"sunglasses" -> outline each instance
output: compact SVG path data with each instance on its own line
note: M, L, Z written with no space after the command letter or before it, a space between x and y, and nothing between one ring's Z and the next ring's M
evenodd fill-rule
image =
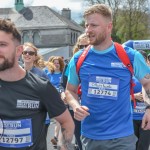
M89 45L79 45L79 49L82 49L87 47Z
M31 51L23 51L22 53L23 55L27 55L27 54L31 56L35 55L35 52Z

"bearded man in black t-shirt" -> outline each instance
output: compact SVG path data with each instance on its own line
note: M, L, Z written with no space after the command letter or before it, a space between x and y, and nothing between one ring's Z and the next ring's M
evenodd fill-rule
M0 19L0 123L0 150L46 150L46 139L45 126L46 112L48 112L50 118L55 118L61 125L62 132L64 139L61 147L67 150L71 150L72 148L71 142L72 140L74 129L74 125L71 117L69 113L59 95L57 91L51 84L48 80L40 78L30 72L26 72L23 68L18 65L18 60L22 53L23 49L21 45L21 36L19 32L15 26L10 20Z

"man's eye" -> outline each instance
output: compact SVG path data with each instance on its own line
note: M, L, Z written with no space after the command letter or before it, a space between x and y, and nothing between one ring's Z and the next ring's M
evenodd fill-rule
M6 44L0 43L0 46L6 46Z
M93 24L90 26L94 27L98 26Z
M89 27L87 26L89 25L85 25L85 28Z

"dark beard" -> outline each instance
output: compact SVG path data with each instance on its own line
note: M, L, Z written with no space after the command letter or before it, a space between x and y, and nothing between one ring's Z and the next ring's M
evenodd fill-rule
M0 71L4 71L5 70L13 67L14 66L15 58L14 58L10 61L7 59L3 57L4 58L4 62L1 64L0 65Z
M89 42L90 44L96 46L102 43L103 43L103 40L104 42L106 38L106 34L103 30L103 33L102 31L100 35L99 33L99 35L96 39L95 41L91 42L90 43L90 39Z

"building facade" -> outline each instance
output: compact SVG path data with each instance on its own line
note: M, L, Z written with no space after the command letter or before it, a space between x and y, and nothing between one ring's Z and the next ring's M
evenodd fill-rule
M47 6L34 6L24 7L24 3L23 0L15 0L15 7L13 8L0 8L0 18L10 19L10 20L14 22L21 32L22 38L22 43L27 42L31 42L35 44L40 50L39 52L43 55L46 60L49 56L59 54L66 58L71 56L72 54L72 49L79 35L84 32L84 28L77 24L75 21L71 20L71 10L67 8L63 9L61 14L60 14Z

